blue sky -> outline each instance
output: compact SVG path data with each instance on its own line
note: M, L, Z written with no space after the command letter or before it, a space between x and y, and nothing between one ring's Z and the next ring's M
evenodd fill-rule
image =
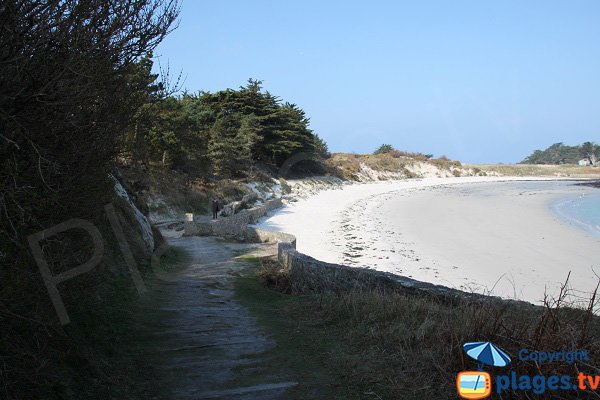
M181 70L185 78L184 87L190 91L238 88L250 78L263 80L266 90L302 107L311 119L311 128L327 141L331 151L369 153L382 143L390 143L398 149L445 155L466 162L518 162L532 151L560 141L573 145L589 140L600 142L600 1L498 1L341 1L183 0L179 27L154 51L164 68L168 63L172 76Z

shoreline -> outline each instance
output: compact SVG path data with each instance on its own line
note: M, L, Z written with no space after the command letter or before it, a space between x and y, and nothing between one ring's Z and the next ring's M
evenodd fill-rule
M600 203L600 190L593 190L588 193L584 191L579 197L569 196L563 196L548 204L548 207L552 213L562 219L563 222L578 229L583 232L596 237L600 238L600 212L593 216L592 208L597 208L596 205ZM575 184L577 185L591 187L600 189L600 185L587 185ZM589 208L586 213L585 208ZM581 210L583 208L583 215Z
M512 182L573 182L581 180L550 177L467 177L463 178L435 178L347 185L324 191L285 207L256 225L261 228L294 234L298 239L298 250L322 261L345 265L367 267L461 290L488 293L506 298L514 298L538 304L543 297L538 283L545 280L553 283L548 289L551 295L554 283L565 281L568 270L562 271L559 263L569 263L568 259L557 256L558 248L570 255L574 252L559 246L565 234L578 252L590 250L588 254L578 258L580 263L600 255L600 240L591 240L542 214L547 211L540 204L541 196L524 196L536 200L522 204L511 223L516 225L535 208L534 232L515 234L513 225L502 222L503 217L494 223L492 240L484 225L477 227L478 236L461 225L460 218L469 218L473 210L466 213L454 210L450 219L441 215L426 217L426 211L444 204L458 206L465 201L464 197L450 201L444 194L481 183L499 185ZM570 283L578 289L595 276L588 274L581 280L576 272ZM394 199L399 200L401 209L395 222L389 204ZM499 263L493 259L501 254L504 245L511 256ZM480 218L489 218L490 210L480 207L475 214ZM540 262L526 274L522 262L536 264L536 256ZM548 239L534 239L539 232L548 232ZM551 255L542 257L535 248L539 246ZM445 236L464 239L444 242L439 240ZM483 271L472 258L486 261ZM515 263L501 274L503 263ZM515 206L504 202L504 209L512 210ZM470 252L481 253L482 248L484 254L473 258ZM496 247L494 251L485 250L491 245ZM560 259L553 263L552 256ZM435 231L443 231L436 236Z

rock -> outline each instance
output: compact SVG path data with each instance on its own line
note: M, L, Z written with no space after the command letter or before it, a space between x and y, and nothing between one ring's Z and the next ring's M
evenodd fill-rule
M256 201L257 199L258 201L258 195L255 193L249 193L251 194L244 195L242 199L242 202L246 205L247 205Z
M220 213L220 215L225 217L234 215L258 199L258 196L254 193L244 195L241 201L235 201L224 206Z
M154 249L154 237L151 225L147 218L136 206L126 190L120 182L112 175L108 176L113 180L115 193L128 207L137 224L136 228L140 233L148 252L152 252Z
M234 214L234 212L232 204L228 204L223 207L219 214L220 215L224 217L230 216Z

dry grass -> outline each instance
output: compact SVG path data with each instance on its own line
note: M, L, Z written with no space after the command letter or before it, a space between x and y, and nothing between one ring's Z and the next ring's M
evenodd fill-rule
M460 162L461 161L451 160L444 156L440 156L438 159L434 159L430 160L430 163L438 167L438 168L445 169L449 170L453 168L459 168L463 166Z
M292 293L291 277L288 269L282 267L276 259L265 258L260 261L260 266L257 272L257 275L259 279L264 286L282 293L286 293L287 294Z
M407 177L413 177L412 173L406 167L417 161L424 161L422 159L409 157L397 154L367 154L363 155L359 154L335 153L326 161L327 166L335 171L337 175L345 179L351 180L355 180L357 175L360 171L362 164L376 171L399 173L403 174Z
M509 368L521 375L569 375L575 377L580 372L598 375L600 364L600 322L593 312L599 306L595 295L591 298L587 309L575 309L568 303L569 293L565 286L556 298L547 297L543 308L524 303L491 298L480 302L449 302L401 290L355 290L334 294L308 294L292 296L288 295L269 301L269 323L277 332L277 327L293 325L297 331L293 338L294 342L284 346L282 357L295 357L295 346L300 346L304 355L314 352L315 356L306 358L303 365L295 365L293 369L335 371L334 383L324 391L332 398L375 398L387 399L456 398L455 377L458 371L477 369L476 362L465 355L461 347L468 341L491 341L511 354L513 361ZM589 362L565 363L538 363L519 361L516 354L524 348L540 351L589 350L591 358ZM261 282L271 288L289 294L291 283L289 273L273 262L265 262L258 273ZM549 392L545 395L535 395L530 391L519 391L514 393L504 392L504 398L523 399L599 398L597 394L590 392ZM304 391L300 390L296 398L303 398L309 390L311 382L306 382ZM507 369L492 368L487 370L493 373L505 374ZM275 338L284 342L290 339L286 334ZM320 358L323 352L327 353L325 362ZM255 305L253 310L260 314L260 308Z
M392 149L388 154L393 157L396 158L404 157L411 158L421 161L426 161L433 157L431 156L433 155L427 155L422 153L416 152L409 152L400 150Z
M360 169L361 159L362 156L357 154L339 153L331 154L331 157L325 161L328 166L340 177L346 179L354 179L354 176L358 173Z
M352 292L320 301L324 318L342 324L346 327L345 339L355 343L354 349L366 363L373 363L369 369L373 375L367 378L377 380L382 393L393 393L401 398L417 398L427 394L431 388L408 384L408 382L423 382L433 372L439 378L435 380L444 383L439 394L440 398L451 398L454 391L454 378L457 371L477 369L476 362L465 356L461 346L467 341L490 341L500 346L514 357L510 369L521 375L569 375L575 377L580 372L597 375L600 364L600 356L598 340L600 329L597 318L592 316L591 310L574 310L560 300L548 300L543 308L492 300L482 303L467 303L460 305L452 305L422 297L398 293ZM522 348L533 349L539 351L588 350L593 357L589 362L570 365L563 363L538 363L517 361L517 354ZM511 398L532 398L530 392L510 392ZM576 395L570 393L568 398L592 398L592 392ZM554 394L547 393L547 397L539 396L534 398L559 398ZM492 372L503 373L502 369L492 368Z
M589 178L600 177L600 168L591 166L585 167L570 164L558 165L503 164L462 164L458 161L448 159L445 155L435 159L427 159L427 156L419 153L413 153L396 151L392 153L374 155L370 154L334 153L326 162L327 166L337 175L345 179L354 180L359 172L362 164L374 170L401 173L406 173L408 177L414 177L407 171L407 167L416 162L423 162L434 166L438 168L451 171L457 176L461 176L461 171L471 169L474 175L531 176L545 176Z
M462 165L459 161L451 160L444 156L437 159L430 159L428 155L394 150L393 152L382 154L359 154L337 153L333 154L326 162L329 168L336 172L336 175L349 180L356 180L362 164L376 171L383 172L399 173L408 178L412 178L417 177L410 171L410 167L418 162L432 165L440 169L451 171L457 176L461 176L462 172Z
M559 176L566 177L570 176L579 177L600 177L600 168L591 166L585 167L573 164L555 165L512 164L514 165L496 164L482 164L480 165L465 165L465 167L472 168L476 168L487 173L495 173L506 176Z

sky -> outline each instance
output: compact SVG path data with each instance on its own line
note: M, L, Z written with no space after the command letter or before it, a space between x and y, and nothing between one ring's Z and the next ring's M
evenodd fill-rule
M249 78L262 80L265 89L305 110L311 121L311 128L325 140L332 152L370 153L383 143L388 143L401 150L431 153L471 163L516 163L534 151L558 142L575 145L587 141L600 142L600 0L555 1L551 0L442 1L230 0L183 0L179 26L155 50L155 66L169 67L172 78L181 71L187 91L215 91L243 86Z

